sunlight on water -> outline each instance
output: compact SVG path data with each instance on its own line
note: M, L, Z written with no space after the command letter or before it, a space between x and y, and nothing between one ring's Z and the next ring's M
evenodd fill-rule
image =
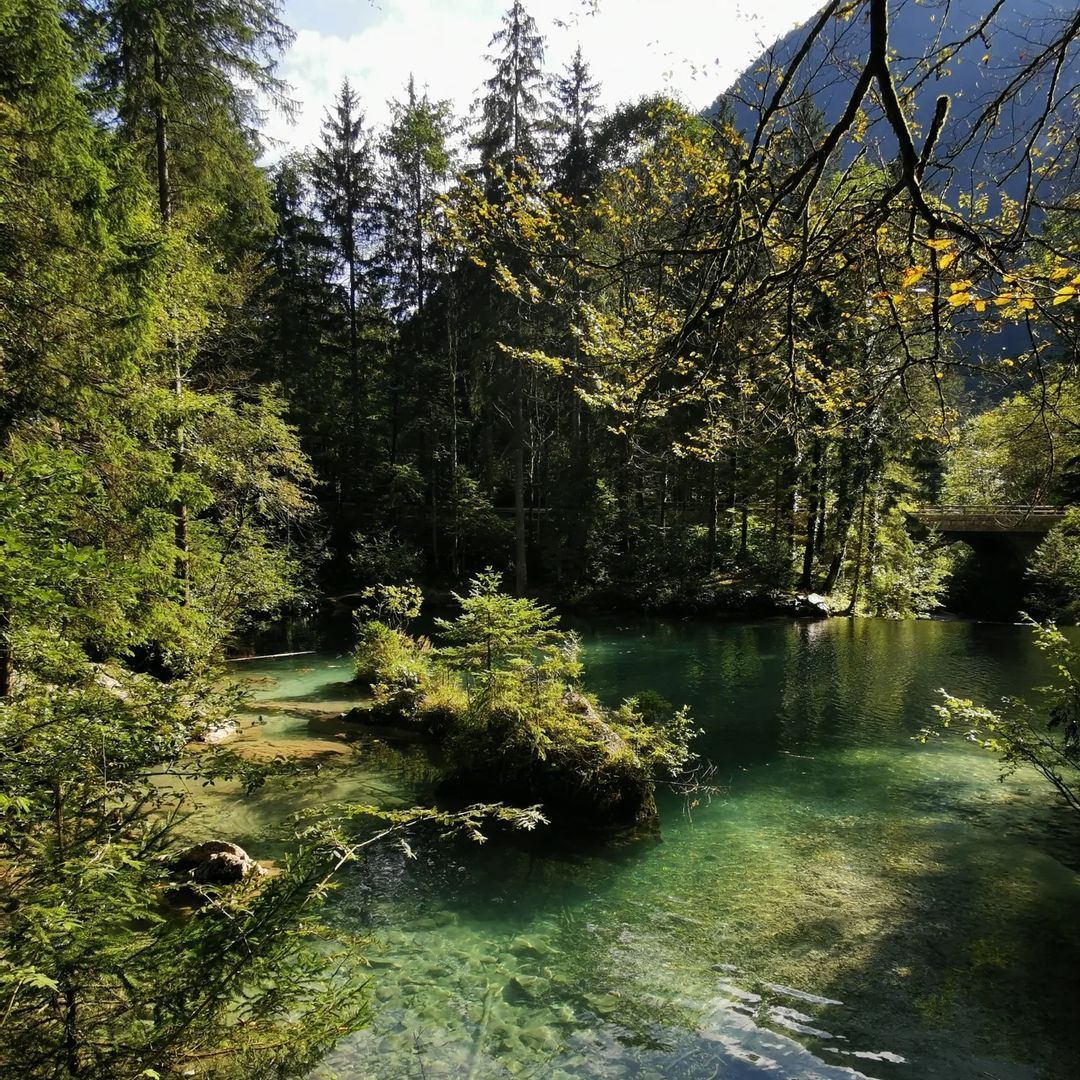
M487 846L419 846L415 862L388 851L348 873L328 915L371 936L373 1022L344 1041L327 1065L346 1077L536 1077L1061 1078L1080 1076L1080 1048L1072 1017L1080 985L1080 856L1069 824L1035 776L998 783L995 762L957 738L920 746L913 739L940 687L988 700L1038 684L1046 674L1025 630L1016 627L837 620L829 623L724 625L630 622L583 625L590 686L610 701L648 687L691 705L705 732L699 749L717 764L724 794L691 812L675 798L662 799L662 841L586 848L549 835L527 844L495 836ZM253 711L267 722L244 736L277 746L298 745L326 765L317 779L244 798L225 789L206 797L196 825L239 840L257 855L276 855L289 810L349 798L403 806L424 795L423 774L377 744L361 744L345 773L325 764L351 753L333 716L358 698L340 654L236 665L255 691Z

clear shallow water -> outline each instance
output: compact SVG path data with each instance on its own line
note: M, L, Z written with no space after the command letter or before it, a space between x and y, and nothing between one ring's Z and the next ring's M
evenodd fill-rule
M965 623L840 621L813 623L706 624L627 621L583 624L589 687L610 701L648 687L691 706L705 732L697 748L718 765L722 796L692 810L675 797L663 798L660 842L588 848L551 835L527 844L496 836L485 846L420 847L416 861L386 852L346 874L328 917L371 936L373 1022L341 1044L327 1066L346 1078L523 1077L1062 1078L1080 1077L1080 1037L1073 1020L1080 991L1080 857L1078 831L1035 776L998 783L995 762L956 738L921 746L913 740L941 686L986 701L1039 684L1048 673L1023 628ZM287 814L298 806L352 798L404 805L424 796L430 771L422 760L364 742L355 764L246 798L226 789L205 797L196 825L240 841L259 857L277 855ZM334 715L354 699L344 658L333 652L236 666L237 676L250 680L265 726L244 734L264 747L299 749L324 763L345 760Z

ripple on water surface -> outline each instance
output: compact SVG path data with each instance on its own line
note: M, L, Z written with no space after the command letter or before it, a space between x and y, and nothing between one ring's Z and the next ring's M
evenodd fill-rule
M691 706L706 732L700 749L718 764L725 794L690 813L674 798L663 803L663 841L617 848L572 848L541 838L529 845L496 837L485 847L420 847L414 862L388 851L347 873L329 917L372 936L373 1023L344 1041L327 1065L347 1077L745 1077L1076 1078L1080 1064L1073 1014L1078 992L1080 899L1073 836L1045 790L1030 777L998 784L995 763L957 739L920 747L913 739L940 687L988 700L1038 684L1046 673L1022 628L950 623L863 622L708 626L657 622L583 625L590 685L610 700L650 687ZM354 696L341 657L320 655L246 667L274 738L323 738L317 715L342 710ZM318 801L377 796L399 806L420 790L405 771L363 753L344 778L328 770L319 780ZM267 794L257 811L227 792L208 813L269 845L288 809L316 794L308 788Z

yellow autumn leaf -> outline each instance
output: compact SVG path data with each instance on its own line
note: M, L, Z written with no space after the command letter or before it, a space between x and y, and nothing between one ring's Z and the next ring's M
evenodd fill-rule
M901 288L908 288L918 282L925 274L927 270L926 266L916 265L908 268L904 271L901 280Z
M939 269L943 270L946 269L954 263L958 257L955 252L948 252L940 256L938 263Z
M954 242L952 238L947 237L943 238L927 239L924 244L929 248L936 251L943 251L951 247Z
M1078 295L1077 287L1070 285L1058 290L1054 295L1052 303L1055 306L1065 303L1074 298Z
M971 300L971 294L967 292L957 292L948 297L948 302L950 306L959 307L967 303Z

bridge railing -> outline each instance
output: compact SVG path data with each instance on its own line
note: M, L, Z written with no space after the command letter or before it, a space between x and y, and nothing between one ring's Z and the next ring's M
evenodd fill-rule
M931 506L918 507L911 512L916 515L961 516L971 515L988 516L999 514L1014 516L1062 516L1066 510L1061 506L1009 504L936 504Z
M933 528L943 533L982 532L1001 532L1034 533L1047 532L1064 518L1065 509L1059 506L1006 504L946 504L919 508L908 512L909 519L925 527Z

